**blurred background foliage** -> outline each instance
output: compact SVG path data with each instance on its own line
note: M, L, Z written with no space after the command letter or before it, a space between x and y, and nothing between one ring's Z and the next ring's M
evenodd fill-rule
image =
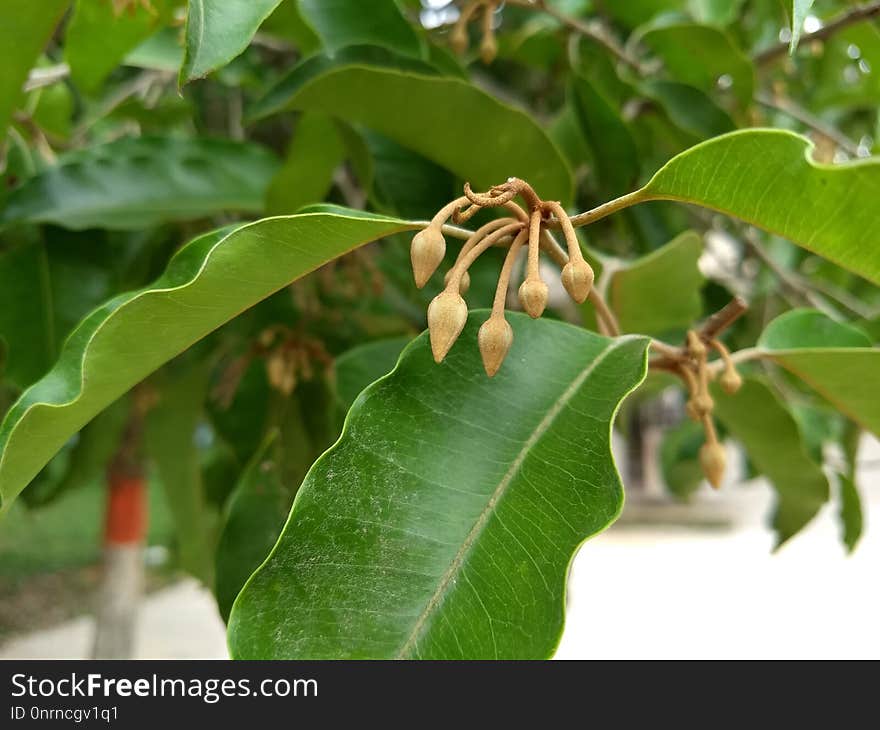
M756 125L795 130L811 137L818 161L839 162L871 156L880 140L880 28L871 15L819 40L809 36L866 4L832 0L793 4L779 0L547 0L545 8L500 2L490 18L498 55L481 61L482 23L468 25L468 49L456 54L450 47L451 28L466 4L439 0L267 0L225 3L222 19L211 2L184 3L173 0L13 1L0 8L4 62L0 75L0 414L51 366L74 325L97 304L154 280L180 245L203 232L265 215L288 214L321 201L424 220L455 195L465 178L483 186L517 173L574 210L584 210L642 185L667 159L715 135ZM390 370L404 344L423 328L426 305L441 287L441 276L420 292L412 285L406 237L396 236L348 254L247 311L149 378L145 386L156 396L143 448L151 476L152 542L167 547L173 563L216 587L224 614L241 584L271 546L306 470L337 437L347 407L364 386ZM752 304L728 336L731 350L753 346L771 318L804 305L860 328L873 343L880 337L880 289L859 276L774 236L704 210L663 202L637 207L593 226L581 239L625 329L680 341L688 327L739 294ZM96 559L104 475L129 416L125 398L86 426L40 474L0 523L0 580L6 593L28 574L88 564ZM721 423L727 434L746 445L746 470L797 481L796 464L820 473L823 466L844 477L844 538L854 546L861 520L853 478L859 427L783 370L756 364L752 418L731 412ZM696 457L701 438L679 405L657 454L671 499L687 499L702 483ZM619 426L632 440L667 381L652 377L628 403ZM488 255L472 270L471 306L489 305L501 260ZM774 422L794 429L772 457L751 455L749 443L775 440ZM592 326L591 316L558 299L552 315ZM792 11L801 9L805 36L791 56ZM269 461L281 478L255 485L254 465ZM200 44L193 34L193 12L205 33L218 32L222 42Z

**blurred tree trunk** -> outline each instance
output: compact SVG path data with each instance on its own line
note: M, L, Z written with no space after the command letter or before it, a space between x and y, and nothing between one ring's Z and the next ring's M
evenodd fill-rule
M103 573L96 610L96 630L92 656L98 659L118 659L131 658L134 653L134 639L137 616L144 589L144 548L148 519L147 492L141 448L143 425L143 410L135 405L121 445L107 472L107 494L104 542Z

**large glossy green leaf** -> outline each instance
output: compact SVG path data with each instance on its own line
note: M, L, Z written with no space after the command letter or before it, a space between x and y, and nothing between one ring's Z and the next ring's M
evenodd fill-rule
M840 410L865 428L880 435L880 349L873 348L867 335L856 328L833 321L820 312L812 310L794 310L779 317L769 324L758 342L759 351L800 378Z
M696 232L685 232L663 247L615 271L611 276L608 293L609 304L617 315L623 331L659 335L674 330L687 328L700 318L702 311L700 292L704 279L698 267L698 262L703 250L702 238Z
M179 79L181 85L206 75L229 62L245 50L262 22L269 16L282 0L188 0L185 56Z
M482 189L516 175L529 181L545 198L569 201L572 195L572 177L568 165L540 125L525 113L498 100L462 79L430 75L431 68L412 59L396 58L378 49L346 48L331 59L321 56L306 60L278 83L251 111L253 117L259 118L286 108L323 111L351 123L363 124L446 168Z
M610 426L621 400L641 382L646 372L647 339L636 336L611 340L563 323L510 315L515 337L513 351L494 380L481 373L475 334L488 312L472 312L461 338L442 365L434 364L426 334L407 347L394 371L362 393L350 411L341 440L313 466L295 501L288 523L275 549L239 595L228 624L231 653L236 658L543 658L552 654L563 626L566 570L578 545L613 521L622 506L621 486L610 451Z
M330 213L315 213L269 219L200 237L176 253L164 275L150 286L115 298L86 317L67 340L55 368L25 392L8 413L0 428L0 505L4 509L61 446L92 417L144 377L225 322L297 278L352 249L386 235L415 228L402 221L360 213L357 217Z
M227 211L259 212L263 210L266 188L277 167L277 161L267 150L254 144L216 139L189 139L145 137L124 139L69 154L10 194L7 205L0 214L0 224L14 222L53 223L73 229L96 227L131 230L164 222L204 217Z
M0 46L3 50L3 58L0 64L0 144L4 140L13 112L22 97L22 88L32 67L36 62L68 4L70 0L43 0L38 3L31 0L5 0L0 7Z
M65 58L71 69L71 78L83 91L94 92L126 55L156 31L170 17L170 3L166 0L153 0L148 8L142 5L136 5L119 13L112 3L101 0L77 0L71 19L66 28L64 50Z
M810 457L795 420L773 390L760 380L747 378L739 392L732 396L725 393L719 388L713 388L716 415L732 435L742 442L754 466L770 480L777 494L777 500L773 521L778 547L800 531L816 514L827 501L830 493L828 481L820 466Z
M400 53L416 56L421 54L421 42L413 27L405 18L394 0L370 0L368 8L362 0L297 0L303 17L318 33L326 50L333 52L345 46L365 44L386 46Z
M805 138L782 130L754 129L734 132L700 144L670 160L641 191L646 199L666 199L692 203L733 215L786 238L876 283L880 283L880 246L876 245L880 230L880 218L876 214L877 191L880 187L880 160L870 159L836 165L817 164L811 157L812 144Z

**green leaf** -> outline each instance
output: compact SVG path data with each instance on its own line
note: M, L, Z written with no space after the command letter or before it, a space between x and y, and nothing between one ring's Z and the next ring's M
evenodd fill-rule
M664 80L644 81L639 87L643 94L657 102L676 126L701 140L733 131L737 128L731 117L704 92L690 85Z
M305 20L315 29L322 40L324 48L331 53L345 46L360 45L375 45L387 47L397 52L418 57L422 51L421 42L413 27L405 18L394 0L370 0L368 9L362 0L298 0L300 12Z
M180 71L179 82L181 86L195 79L203 77L234 59L246 49L262 22L271 15L282 0L188 0L188 5L185 34L186 40L184 61Z
M777 494L777 502L772 523L777 537L776 548L780 546L803 528L829 499L829 485L820 465L810 458L795 420L773 390L760 380L746 377L740 391L731 396L714 386L712 395L715 400L715 414L732 435L741 441L756 469L770 480Z
M267 212L271 215L293 213L305 205L323 201L333 184L333 173L345 158L345 145L333 119L319 112L305 112L299 119L283 165L270 184L267 196Z
M610 427L621 400L644 379L648 340L637 336L611 340L562 323L513 314L514 350L494 380L482 374L475 335L488 312L472 312L461 339L441 366L433 362L426 333L405 350L395 370L362 393L350 411L341 440L314 465L299 492L279 544L238 596L229 621L229 646L235 658L543 658L553 654L563 625L566 572L578 545L613 522L623 504L621 486L610 451Z
M718 93L720 79L729 80L729 86L725 85L743 107L751 103L755 83L753 67L750 60L735 44L726 32L716 27L691 23L670 23L657 25L642 33L641 39L663 62L665 70L676 80L698 88L708 93Z
M792 19L790 49L790 54L794 54L798 46L806 17L813 5L814 0L792 0Z
M596 163L599 181L610 195L617 195L631 188L639 174L639 159L637 147L629 130L618 111L583 77L573 77L569 89L568 96L584 138L590 146Z
M758 352L784 367L805 382L837 408L868 430L880 435L880 386L876 377L880 369L880 349L872 348L870 338L859 329L830 320L825 314L812 310L794 310L778 317L767 326L758 343Z
M48 262L45 247L41 241L29 241L0 252L0 342L5 344L5 357L0 359L3 378L22 388L33 382L47 370L56 354L55 348L54 319Z
M661 471L664 483L671 494L680 500L686 500L698 490L705 478L699 460L699 451L705 440L705 434L701 424L688 419L674 427L664 430L659 457Z
M162 222L193 219L228 211L259 212L263 210L265 190L277 167L276 159L265 149L256 145L228 140L145 137L123 139L68 154L10 194L6 207L0 214L0 225L13 222L52 223L74 229L97 227L128 230L152 226Z
M820 164L811 159L812 144L805 138L787 131L764 129L752 129L734 132L702 143L676 156L660 169L640 193L643 199L675 200L699 205L732 215L779 235L876 283L880 283L880 248L874 244L880 234L880 222L874 206L880 181L880 160L871 159L835 165Z
M351 407L358 395L369 385L392 370L405 346L412 340L408 337L395 337L359 345L338 357L335 364L337 397L341 405L347 410Z
M477 188L485 188L515 176L528 180L543 197L568 202L572 196L572 176L567 164L540 125L525 113L499 101L466 81L429 75L431 69L423 63L401 57L395 58L379 49L347 48L332 59L320 56L306 60L278 83L252 110L252 116L260 118L287 108L323 111L350 123L361 124L392 139L470 181ZM363 55L368 52L372 58L379 58L383 67Z
M860 494L855 482L852 478L844 474L838 474L840 493L840 507L838 515L843 529L842 539L849 553L853 552L862 535L863 529L863 512Z
M139 4L118 13L112 3L101 0L77 0L71 19L66 28L64 50L65 58L71 69L71 78L83 91L94 92L127 54L156 31L170 15L170 9L165 0L153 0L149 9Z
M57 365L14 404L0 427L0 506L4 510L58 449L91 418L151 372L230 319L296 279L356 247L387 235L418 227L402 221L363 214L357 217L324 213L316 213L269 219L200 237L181 249L172 259L165 274L149 287L121 295L91 313L68 338Z
M196 431L203 417L203 411L209 385L210 363L190 361L181 362L180 372L167 373L151 382L150 387L155 388L159 401L148 413L145 431L145 447L149 458L155 465L174 524L180 567L194 575L208 585L212 585L213 567L212 561L216 523L216 516L207 504L201 472L199 451L196 444Z
M282 482L277 447L278 431L269 435L243 472L230 499L228 514L218 543L215 561L216 569L216 595L221 616L227 620L235 599L249 577L260 565L272 549L284 524L292 497L291 492Z
M31 0L4 0L0 9L0 46L3 50L3 60L0 64L0 144L4 139L14 110L23 98L22 87L68 5L68 0L42 0L38 3Z
M688 327L701 317L703 308L700 292L704 279L698 267L698 261L703 251L703 243L699 234L690 231L682 234L668 244L614 272L610 280L608 294L609 304L617 316L623 331L657 335Z

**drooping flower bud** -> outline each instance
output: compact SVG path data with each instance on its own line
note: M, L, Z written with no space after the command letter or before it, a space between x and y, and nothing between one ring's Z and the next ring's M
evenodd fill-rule
M533 318L539 318L547 306L549 295L549 291L547 286L540 278L526 278L521 285L518 292L520 303L524 310Z
M460 279L459 288L459 293L463 296L467 293L470 287L471 281L469 273L465 271ZM453 271L451 268L446 274L444 278L444 285L448 285L450 279Z
M468 312L465 300L457 293L444 290L433 299L428 308L427 315L431 346L433 355L436 362L442 362L463 329L467 319Z
M591 266L583 259L573 261L569 261L563 268L561 278L563 285L570 296L579 304L584 302L588 297L594 281L594 272Z
M741 377L734 367L727 366L719 379L719 383L726 393L733 395L739 391L743 382Z
M450 45L453 51L458 55L463 55L468 47L468 37L467 30L464 26L456 25L451 32L449 38Z
M446 243L441 230L434 226L430 226L417 233L412 240L411 249L411 259L415 283L418 288L423 288L444 258L446 249Z
M478 344L486 373L491 377L497 373L510 349L513 339L513 332L509 323L500 315L492 315L480 328L478 334Z
M481 59L485 65L489 65L496 59L498 48L494 33L484 35L480 49Z
M723 479L726 467L726 455L725 450L721 444L714 440L704 443L700 450L699 458L702 470L707 479L714 488L719 488Z

